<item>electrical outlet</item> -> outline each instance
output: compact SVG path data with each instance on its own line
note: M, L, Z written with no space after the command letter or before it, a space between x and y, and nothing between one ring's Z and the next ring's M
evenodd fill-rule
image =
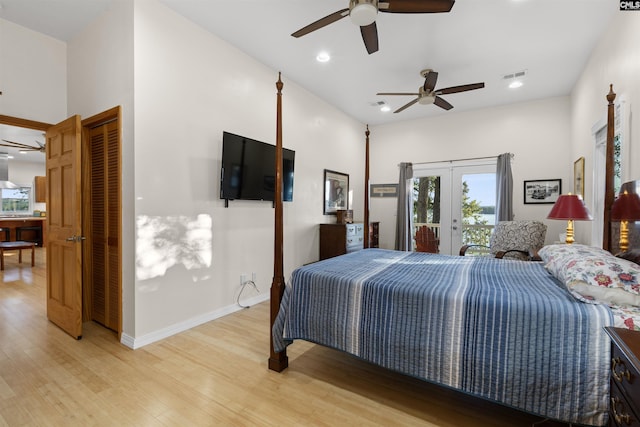
M246 283L247 279L247 275L244 273L243 272L240 276L240 285L244 285L242 284Z

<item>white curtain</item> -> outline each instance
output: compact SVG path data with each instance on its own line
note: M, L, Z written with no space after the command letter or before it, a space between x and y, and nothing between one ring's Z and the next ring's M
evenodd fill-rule
M503 153L497 157L496 178L496 224L502 221L513 221L513 181L511 167L511 159L514 155L510 153Z
M412 189L413 169L411 163L401 163L399 166L399 180L397 206L396 234L395 245L395 250L409 251L413 251L412 236Z

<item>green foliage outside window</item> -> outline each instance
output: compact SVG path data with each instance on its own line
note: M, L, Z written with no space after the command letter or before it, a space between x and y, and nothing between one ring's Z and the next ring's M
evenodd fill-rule
M423 177L414 179L413 184L414 216L414 222L419 223L440 224L440 178L435 176L430 177ZM481 215L488 213L495 213L486 211L477 200L471 200L468 194L469 190L467 182L463 180L462 187L462 221L463 225L462 236L463 244L472 244L488 246L490 237L492 232L492 227L473 227L470 225L489 225L489 221Z
M2 189L1 193L2 205L2 213L13 213L26 214L30 212L30 192L32 190L28 187L19 187L21 188L7 189Z
M490 223L482 216L484 210L477 200L470 200L469 194L469 188L467 182L463 180L462 205L462 219L463 225L475 224L476 225L486 225ZM472 244L488 246L492 230L491 228L487 228L481 227L477 228L469 227L463 227L462 236L462 240L463 244Z

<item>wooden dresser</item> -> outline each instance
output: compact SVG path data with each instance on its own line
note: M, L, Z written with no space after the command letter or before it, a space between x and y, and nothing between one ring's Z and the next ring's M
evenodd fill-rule
M352 223L350 224L320 224L320 260L329 258L363 249L364 239L364 223Z
M612 340L611 357L610 399L609 420L609 426L614 427L640 426L640 359L640 332L620 328L606 327L605 330Z

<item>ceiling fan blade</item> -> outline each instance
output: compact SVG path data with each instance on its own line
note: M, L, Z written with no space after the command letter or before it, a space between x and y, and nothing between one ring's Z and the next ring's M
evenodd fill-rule
M396 96L394 95L407 96L419 96L419 93L378 93L375 95L391 95Z
M452 8L456 0L387 0L378 4L379 10L380 12L401 13L440 13L449 12Z
M455 93L483 88L484 88L485 84L483 83L476 83L474 84L470 84L457 86L441 89L436 90L435 93L437 95L442 95Z
M401 107L394 111L394 113L398 113L402 111L416 103L417 103L420 98L418 97Z
M369 54L371 54L378 51L378 38L376 22L374 21L373 23L367 26L361 26L360 28L363 40L366 48Z
M347 8L333 13L310 24L291 34L294 37L298 38L316 30L328 25L341 19L349 15L349 9Z
M8 147L23 149L28 150L35 150L39 149L30 145L3 139L1 140L5 142L8 144L0 144L0 145Z
M425 82L423 87L426 92L428 93L434 90L437 81L438 75L438 73L434 71L429 71L425 78Z
M436 96L434 102L434 104L441 108L446 109L444 110L449 110L453 108L453 105L452 105L448 102L442 98L438 96Z

